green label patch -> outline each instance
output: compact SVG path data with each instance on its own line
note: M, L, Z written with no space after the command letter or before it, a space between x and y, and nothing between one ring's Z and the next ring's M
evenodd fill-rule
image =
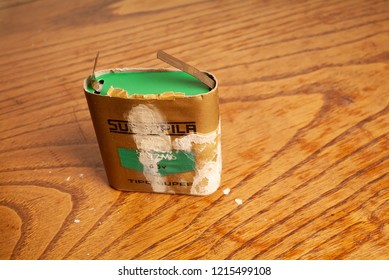
M137 150L134 150L122 148L118 148L118 151L122 166L124 167L142 172L152 169L158 168L158 173L163 176L171 174L180 173L191 171L195 169L195 165L194 154L190 152L178 151L165 152L147 151L142 151L147 158L151 166L146 167L140 162L139 157L141 152Z

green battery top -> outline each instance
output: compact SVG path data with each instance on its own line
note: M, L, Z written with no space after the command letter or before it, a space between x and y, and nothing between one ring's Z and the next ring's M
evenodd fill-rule
M115 72L107 73L97 76L96 79L103 84L100 94L105 96L110 88L110 87L119 88L127 91L129 95L136 94L160 94L166 92L181 92L188 96L193 96L203 94L209 92L210 89L204 84L196 78L184 72L176 71L157 71L153 72L146 71L142 72ZM88 90L93 93L94 91L88 84Z

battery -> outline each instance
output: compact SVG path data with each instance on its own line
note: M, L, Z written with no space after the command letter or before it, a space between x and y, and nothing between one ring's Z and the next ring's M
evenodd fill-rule
M211 73L202 72L215 82L212 89L186 72L170 69L123 68L103 70L95 72L84 80L84 89L109 184L118 190L131 191L197 195L208 195L217 190L220 184L222 166L220 125L218 95L218 82ZM92 78L100 84L99 90L92 87Z

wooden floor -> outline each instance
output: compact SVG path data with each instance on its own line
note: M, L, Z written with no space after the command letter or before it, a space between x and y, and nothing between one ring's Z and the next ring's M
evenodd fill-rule
M0 259L387 259L389 255L389 135L389 1L320 1L237 1L233 0L209 1L101 1L7 0L0 2L0 133ZM161 49L201 69L212 72L219 79L223 162L222 185L218 191L206 197L120 192L109 187L82 87L83 79L90 74L96 52L101 51L97 70L120 67L170 67L156 58L156 52ZM241 206L234 199L242 199ZM228 187L230 194L222 193Z

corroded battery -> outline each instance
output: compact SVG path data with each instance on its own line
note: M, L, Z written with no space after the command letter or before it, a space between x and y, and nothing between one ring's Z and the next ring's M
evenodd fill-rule
M214 87L210 88L186 72L166 69L133 69L127 68L104 70L96 72L84 80L84 90L93 122L109 184L118 190L199 195L207 195L216 191L220 184L222 163L221 156L220 127L218 99L218 86L216 78L210 73L205 74L214 81ZM91 87L91 78L100 83L101 87L98 92Z

